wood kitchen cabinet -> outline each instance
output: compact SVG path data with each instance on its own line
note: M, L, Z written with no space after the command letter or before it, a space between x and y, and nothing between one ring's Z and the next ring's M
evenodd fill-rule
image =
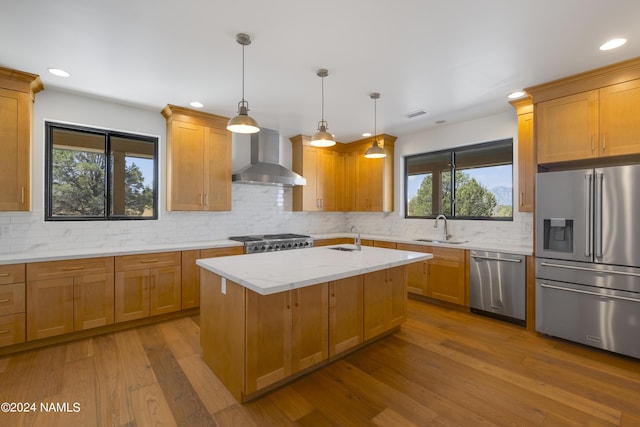
M246 321L246 392L250 394L255 392L320 362L328 358L328 283L316 285L270 295L260 295L247 289L246 299L247 314Z
M26 265L27 287L26 293L27 309L27 340L33 340L108 325L114 323L114 265L112 257L31 263Z
M294 186L293 191L293 211L338 211L338 201L341 197L340 192L342 187L339 183L339 167L341 163L341 154L330 147L322 148L310 146L310 140L308 136L300 135L290 138L292 144L292 170L304 177L307 181L306 186Z
M152 253L140 255L115 256L115 322L122 322L181 310L181 252L167 252L165 253Z
M429 264L431 260L419 262L410 264L406 266L407 270L408 293L427 296ZM431 248L423 245L399 243L397 245L397 249L402 250L427 253L432 253Z
M371 145L371 138L352 143L356 149L355 166L355 211L376 212L389 212L393 211L393 186L394 144L396 138L388 135L382 135L382 145L388 154L385 158L372 159L364 157L364 154Z
M202 258L211 258L225 256L239 255L243 254L243 247L226 247L224 248L213 248L194 250L182 251L181 256L181 306L183 310L185 309L199 307L200 303L200 268L196 264L196 260Z
M168 104L161 112L167 121L167 209L171 211L231 211L231 166L232 162L231 145L231 133L226 130L227 118L187 109Z
M359 345L364 341L364 320L363 316L364 300L364 277L361 275L329 282L329 358Z
M0 139L2 146L2 154L0 160L0 211L29 211L31 207L31 164L33 109L34 95L44 88L38 75L0 67Z
M402 266L370 273L364 275L364 339L367 340L379 335L401 325L406 319L407 289L407 270L405 266Z
M535 108L537 163L542 164L640 154L640 144L636 141L640 129L640 58L629 60L580 74L526 89L533 97Z
M466 250L433 246L428 247L434 257L429 262L427 266L428 270L427 277L426 296L432 298L463 306L468 306L467 286Z
M26 324L25 313L25 264L14 264L12 265L0 265L0 347L20 343L25 341L25 328Z
M518 141L517 145L518 149L517 155L518 161L518 212L534 212L534 185L537 168L535 157L534 136L534 123L533 102L531 98L526 99L512 101L511 105L516 109L518 122Z

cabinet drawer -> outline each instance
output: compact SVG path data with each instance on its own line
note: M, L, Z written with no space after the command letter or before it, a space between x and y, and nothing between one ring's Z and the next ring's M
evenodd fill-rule
M27 263L27 280L30 281L68 277L71 277L79 275L113 273L113 257L102 257L100 258L91 258L71 260L31 263Z
M6 315L10 314L21 313L25 311L25 287L24 283L16 283L18 284L2 285L0 287L0 315Z
M0 347L25 342L25 314L23 313L1 316L0 317Z
M218 248L202 249L200 254L200 258L209 258L226 256L241 255L245 252L243 247L227 247L225 248Z
M13 264L11 265L0 265L0 285L13 283L24 282L25 280L25 264Z
M456 249L440 247L433 246L431 249L431 253L439 260L443 260L461 263L464 263L466 259L465 250L461 249Z
M149 268L176 266L181 266L181 252L165 252L163 253L154 253L134 255L119 256L115 257L115 267L116 271L128 271Z

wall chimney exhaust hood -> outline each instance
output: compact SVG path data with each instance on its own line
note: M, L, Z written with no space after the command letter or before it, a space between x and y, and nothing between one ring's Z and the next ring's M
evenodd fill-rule
M283 166L279 164L279 151L280 137L277 131L269 129L261 128L259 132L250 135L251 139L251 163L232 174L232 182L251 184L286 186L288 187L296 185L306 185L306 179Z

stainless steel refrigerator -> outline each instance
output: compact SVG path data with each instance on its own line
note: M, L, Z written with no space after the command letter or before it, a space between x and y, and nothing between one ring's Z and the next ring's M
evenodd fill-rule
M541 173L536 176L536 331L630 356L640 358L640 164L600 168Z

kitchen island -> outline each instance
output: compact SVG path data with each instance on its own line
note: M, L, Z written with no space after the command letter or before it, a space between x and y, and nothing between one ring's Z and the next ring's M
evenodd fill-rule
M359 251L352 245L333 246L198 260L197 264L201 267L201 303L200 318L202 358L239 402L248 401L303 374L318 368L372 341L397 330L406 319L407 287L406 265L431 259L431 254L371 247L364 247Z

